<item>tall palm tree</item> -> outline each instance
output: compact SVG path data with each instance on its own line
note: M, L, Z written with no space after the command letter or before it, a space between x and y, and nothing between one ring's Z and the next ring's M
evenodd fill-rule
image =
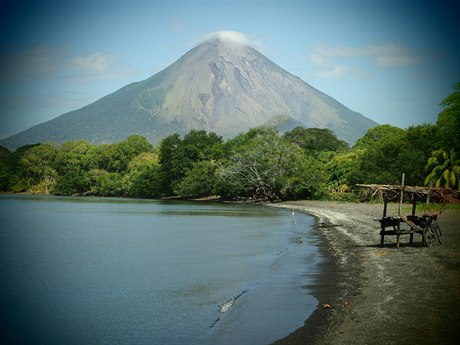
M433 185L436 187L441 187L460 190L460 159L457 158L454 150L452 149L448 152L442 149L434 151L429 159L425 168L427 172L430 172L425 181L425 185Z

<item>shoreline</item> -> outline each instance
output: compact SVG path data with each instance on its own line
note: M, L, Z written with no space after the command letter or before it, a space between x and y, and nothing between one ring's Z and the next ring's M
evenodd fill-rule
M421 235L414 235L414 243L410 245L408 236L401 236L401 247L397 250L394 236L386 236L384 245L380 247L379 223L373 220L382 217L383 204L376 204L324 201L292 201L268 206L287 208L310 214L316 218L316 230L322 240L320 249L327 259L320 269L322 273L311 290L319 304L301 328L273 343L279 345L316 344L453 344L460 336L458 325L460 321L460 240L460 210L444 210L439 223L444 234L445 244L428 247L421 246ZM397 204L390 204L388 210L389 215L396 215Z

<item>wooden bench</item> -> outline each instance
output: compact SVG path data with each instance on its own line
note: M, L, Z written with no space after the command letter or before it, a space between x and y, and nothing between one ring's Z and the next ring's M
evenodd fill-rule
M409 229L405 228L401 228L401 223L405 223L400 217L383 217L385 218L375 220L380 222L381 228L379 233L381 237L381 244L383 247L384 241L384 236L396 236L396 242L397 248L399 248L400 242L400 236L408 234L410 235L410 244L414 243L413 242L413 235L415 231L411 226ZM387 230L388 227L391 230Z
M396 242L397 248L399 248L400 242L400 236L406 234L410 235L410 244L413 244L413 237L414 233L422 233L422 226L423 218L413 215L409 215L411 216L384 217L381 219L376 219L376 221L379 221L381 225L380 235L381 237L381 245L383 246L385 236L396 236ZM401 228L401 224L407 224L409 228ZM387 228L392 228L388 231Z

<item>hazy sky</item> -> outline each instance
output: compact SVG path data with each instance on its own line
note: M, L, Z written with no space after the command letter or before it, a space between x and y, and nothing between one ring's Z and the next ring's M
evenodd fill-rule
M452 85L460 79L460 26L456 1L355 0L333 1L281 0L262 1L176 0L153 1L141 0L60 0L50 1L2 0L0 10L0 137L10 135L90 103L130 83L145 79L167 67L214 31L228 30L240 32L265 55L283 68L352 109L380 123L386 123L401 127L424 123L434 123L440 110L439 102L453 91Z

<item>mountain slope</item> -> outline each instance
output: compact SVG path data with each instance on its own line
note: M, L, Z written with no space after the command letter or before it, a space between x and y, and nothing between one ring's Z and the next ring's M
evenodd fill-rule
M120 141L133 134L143 135L154 144L166 136L175 132L183 134L193 129L206 129L228 138L248 129L266 124L275 117L282 115L292 117L292 122L308 127L330 128L340 138L352 144L376 123L353 111L279 67L252 47L216 37L195 47L166 69L143 81L130 84L111 94L85 107L65 114L0 141L0 145L14 149L25 144L49 141L61 142L82 139L93 143L114 142Z

